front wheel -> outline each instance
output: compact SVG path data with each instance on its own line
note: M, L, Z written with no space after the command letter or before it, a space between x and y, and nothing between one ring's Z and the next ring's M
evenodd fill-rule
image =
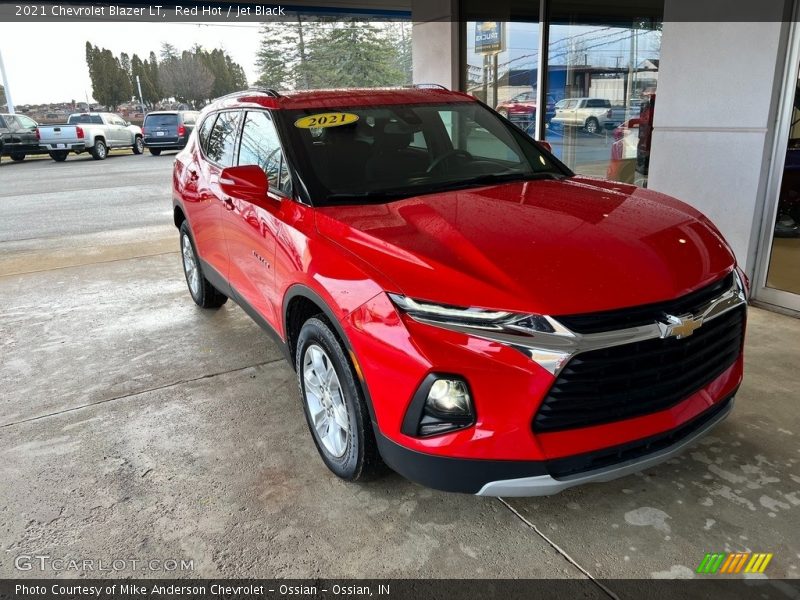
M10 158L14 161L16 162L20 162L24 160L27 154L23 153L16 153L16 152L10 154Z
M229 299L218 290L204 277L201 266L187 222L185 220L180 227L180 239L183 269L191 297L196 304L202 308L219 308Z
M97 139L94 144L90 152L92 156L95 160L104 160L107 156L107 146L105 142L101 139Z
M133 154L137 155L141 155L144 151L144 145L143 140L141 136L136 136L132 149L133 150Z
M68 151L60 150L62 151L52 151L48 154L54 161L59 162L63 162L67 159L68 155Z
M348 481L354 481L375 474L381 463L366 403L355 377L354 370L339 340L328 324L321 318L313 317L304 324L299 335L295 359L299 388L308 425L318 451L327 467L337 476Z

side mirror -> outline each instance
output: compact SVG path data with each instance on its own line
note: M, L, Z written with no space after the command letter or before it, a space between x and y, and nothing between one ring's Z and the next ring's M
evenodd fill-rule
M552 147L550 143L545 141L538 141L538 144L548 151L552 153Z
M219 177L219 182L222 192L226 195L252 203L262 207L268 207L267 194L269 184L266 174L261 168L255 165L248 165L224 168Z

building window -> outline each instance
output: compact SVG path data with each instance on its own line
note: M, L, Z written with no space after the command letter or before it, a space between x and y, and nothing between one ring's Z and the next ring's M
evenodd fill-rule
M570 0L549 0L547 23L538 23L538 2L525 6L526 14L511 14L508 21L494 22L472 20L465 23L465 47L464 85L467 92L484 101L532 136L536 132L537 106L540 99L544 105L543 138L550 143L555 154L577 173L647 186L659 67L663 2L645 0L632 7L624 8ZM539 55L539 37L542 30L548 33L546 58ZM546 65L547 74L543 94L538 93L538 72ZM462 8L467 19L480 13L466 1Z

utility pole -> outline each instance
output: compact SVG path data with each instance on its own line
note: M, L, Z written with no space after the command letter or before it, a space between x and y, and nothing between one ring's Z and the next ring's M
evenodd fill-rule
M8 110L8 113L15 114L15 108L13 103L7 76L2 56L2 52L0 50L0 74L2 78Z
M136 79L138 91L140 102L142 109L143 112L145 112L145 108L143 100L142 92L141 88L140 77L139 75L136 75Z

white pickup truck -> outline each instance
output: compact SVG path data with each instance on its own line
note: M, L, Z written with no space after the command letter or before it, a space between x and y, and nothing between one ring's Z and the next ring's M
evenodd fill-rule
M144 150L142 131L140 127L132 125L115 113L93 112L71 114L66 125L38 126L37 132L40 148L48 152L55 161L65 161L70 151L78 153L88 151L96 161L105 159L110 148L132 148L134 154L142 154Z
M550 122L562 126L579 127L592 134L598 133L603 129L613 129L625 120L625 111L623 107L613 107L608 99L594 98L572 98L559 101L555 106L555 114Z

